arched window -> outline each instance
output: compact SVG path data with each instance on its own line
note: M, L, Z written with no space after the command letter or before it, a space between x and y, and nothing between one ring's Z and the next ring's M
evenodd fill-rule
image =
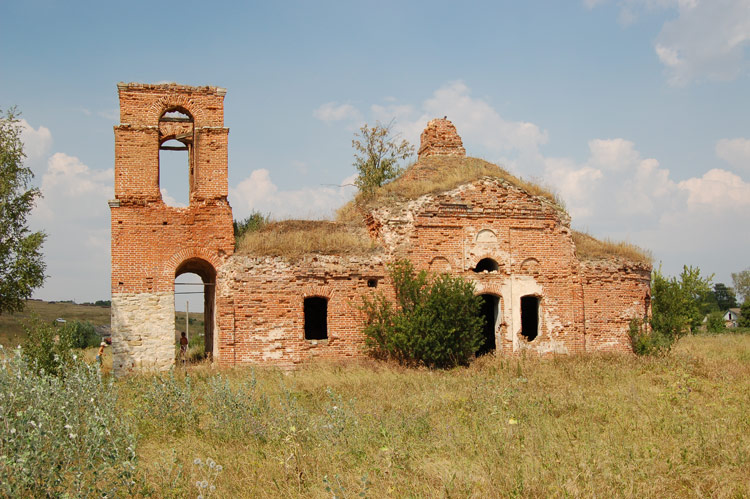
M328 300L323 297L316 296L314 297L308 297L304 299L304 328L306 340L324 340L328 338L327 323L327 308Z
M485 271L489 272L498 271L499 267L498 263L494 260L490 258L483 258L478 262L476 266L473 270L474 272L479 273Z

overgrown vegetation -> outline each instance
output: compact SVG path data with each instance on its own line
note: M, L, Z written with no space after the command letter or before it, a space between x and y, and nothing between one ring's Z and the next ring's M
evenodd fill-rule
M712 276L705 277L701 276L699 267L684 266L679 278L663 276L660 268L653 271L651 287L652 299L652 315L649 328L638 319L631 321L629 333L635 353L640 354L662 353L669 350L679 338L687 334L696 332L710 313L716 301L711 285ZM715 318L706 320L705 326L714 330L718 329Z
M362 310L365 316L364 332L367 347L375 357L394 359L404 364L443 368L467 365L483 342L482 330L483 320L479 313L481 305L480 298L474 295L474 284L460 277L447 274L429 276L425 270L417 272L409 261L401 260L388 265L389 274L395 290L397 307L381 292L369 297L363 296Z
M135 447L136 440L128 420L118 406L118 392L111 380L103 380L97 368L72 358L58 365L55 373L42 370L23 359L36 357L28 351L17 350L0 354L0 470L0 494L4 497L110 497L130 495L133 490L137 462Z
M348 204L359 204L376 207L390 202L414 199L426 194L434 194L447 191L462 185L488 176L502 179L513 185L526 191L532 195L541 197L550 202L560 210L564 212L564 202L548 188L538 183L525 180L514 176L502 168L479 158L448 156L433 156L422 159L408 168L401 176L377 189L368 196L359 196ZM358 211L345 204L337 213L338 220L348 221L357 216Z
M233 223L235 242L238 245L246 233L258 231L270 222L270 214L263 214L257 211L253 211L250 215L242 220L234 220Z
M207 366L156 374L140 374L117 380L101 377L97 368L73 361L59 377L30 370L19 352L6 352L0 361L0 496L209 497L307 497L340 496L396 497L457 496L579 496L638 497L692 496L741 497L750 494L750 423L744 402L750 387L750 334L688 336L658 358L615 355L564 356L547 359L482 357L467 367L448 370L406 369L391 363L308 364L290 373L268 368L222 370Z
M593 260L602 259L619 258L643 265L651 265L653 260L651 253L630 243L624 242L616 242L608 239L602 240L597 239L585 233L577 231L572 231L572 235L573 241L576 247L576 253L579 258L583 260Z
M380 247L377 242L372 240L363 226L327 221L299 220L287 220L268 223L258 230L246 233L242 238L237 247L237 252L259 256L279 256L291 259L297 259L304 255L313 253L328 255L367 255L376 252Z
M400 175L402 171L398 164L402 160L406 159L414 153L414 146L393 132L393 121L385 125L379 122L373 127L364 124L356 134L351 143L355 151L353 164L357 170L358 174L355 183L363 196L370 196L378 188Z

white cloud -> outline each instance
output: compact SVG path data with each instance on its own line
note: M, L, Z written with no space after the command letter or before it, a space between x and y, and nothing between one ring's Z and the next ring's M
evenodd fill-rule
M362 117L360 112L353 106L349 104L339 104L335 102L328 102L317 108L313 113L314 117L320 120L328 123L336 121L343 121L347 120L354 121L361 121Z
M687 206L690 210L709 210L714 213L723 212L739 214L746 211L750 206L750 183L746 183L743 179L734 173L719 169L711 169L699 178L691 178L678 183L678 187L688 193Z
M733 79L747 69L746 51L750 43L750 0L620 0L620 22L627 25L635 22L643 12L675 10L677 17L664 23L654 43L654 50L659 60L665 67L669 83L678 86L702 79L724 80ZM588 9L604 3L608 0L583 0Z
M357 189L353 185L355 175L342 180L341 185L308 187L295 190L279 190L278 186L271 181L270 172L266 169L258 169L251 172L250 176L243 180L234 188L230 189L230 202L233 208L235 218L242 218L254 211L269 213L276 218L299 218L303 219L314 218L330 218L336 210L353 197Z
M717 142L715 150L717 156L736 168L750 172L750 139L739 138L733 139L722 139Z
M167 206L179 208L186 207L187 205L178 201L172 196L171 196L166 188L160 188L160 191L163 201Z
M69 299L86 300L106 298L109 294L109 211L107 200L113 197L113 170L93 170L75 157L59 152L48 158L46 169L41 176L41 189L43 197L38 202L30 217L30 226L37 230L44 230L48 236L43 249L49 277L43 288L35 292L36 297L48 299Z
M24 146L24 151L29 161L34 161L43 157L48 152L52 142L52 137L49 129L40 125L38 129L34 129L25 119L21 119L19 124L21 128L21 136Z

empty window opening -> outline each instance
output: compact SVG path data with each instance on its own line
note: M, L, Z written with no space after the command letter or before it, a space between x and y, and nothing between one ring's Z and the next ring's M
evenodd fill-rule
M376 279L368 279L367 282L367 286L372 288L377 287L378 283L378 280Z
M496 347L496 333L497 321L499 313L499 297L491 294L481 294L482 303L480 313L484 320L483 333L483 341L477 353L477 356L486 354L495 351Z
M499 267L498 263L494 260L490 258L484 258L479 261L473 271L479 273L485 271L489 272L498 271Z
M160 148L159 155L159 185L162 198L165 204L174 207L184 207L189 205L189 149L177 140L166 140Z
M539 316L539 297L530 295L521 297L521 334L529 341L533 341L538 336Z
M193 156L194 126L192 117L186 112L174 109L167 112L159 119L159 185L162 198L165 204L175 207L189 206L193 175Z
M306 340L323 340L328 338L327 325L327 307L328 299L321 297L309 297L304 299L304 327Z

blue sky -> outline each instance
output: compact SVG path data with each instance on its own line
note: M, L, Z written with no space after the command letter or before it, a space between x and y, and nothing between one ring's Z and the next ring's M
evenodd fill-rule
M563 197L576 227L601 238L624 239L651 250L668 274L678 273L683 264L697 265L716 282L731 284L730 273L750 267L750 77L750 0L601 0L458 2L96 2L0 1L0 109L16 105L23 113L28 160L45 195L30 222L50 235L45 247L49 279L34 297L84 301L109 298L109 200L113 195L113 131L118 116L117 81L165 82L226 87L225 124L229 127L230 201L237 219L256 209L280 218L326 217L353 195L352 189L336 187L353 179L351 136L365 122L396 120L396 128L415 145L428 119L446 115L457 127L468 153L504 165L515 174L545 183ZM186 199L186 180L167 166L161 173L166 194L175 204Z

